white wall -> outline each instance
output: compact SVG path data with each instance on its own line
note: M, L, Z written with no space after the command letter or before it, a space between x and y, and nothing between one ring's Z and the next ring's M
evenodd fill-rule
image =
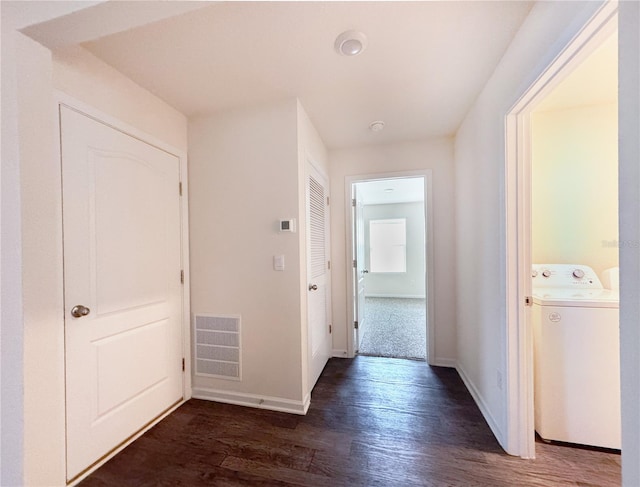
M49 51L38 45L38 57L29 61L30 71L21 79L20 88L23 98L18 99L21 109L28 109L28 116L20 121L22 220L24 343L24 477L26 485L45 485L47 480L64 480L65 423L64 418L64 324L63 320L61 202L60 189L60 162L55 150L53 118L55 114L51 86L52 70Z
M297 129L299 150L301 157L305 154L309 154L320 170L328 174L329 166L328 153L324 143L304 108L298 100L297 105L297 109L298 125Z
M242 381L234 381L198 376L194 376L194 396L223 391L260 397L302 403L303 393L300 280L301 267L299 234L278 232L280 218L299 218L299 167L297 129L297 99L289 99L282 102L246 109L230 111L192 120L189 124L189 141L191 257L192 313L239 314L242 320ZM280 272L273 270L273 255L285 256L285 270Z
M333 312L334 328L333 339L334 355L341 356L346 353L348 328L347 303L352 291L346 289L347 273L345 177L426 169L433 169L433 206L435 309L435 353L431 359L434 364L451 365L455 363L456 351L455 281L454 272L455 263L454 250L455 233L454 226L454 183L452 140L447 137L428 140L330 151L329 156L331 171L331 209L333 298Z
M498 378L507 379L506 334L507 329L506 314L507 292L506 288L505 175L505 116L516 101L599 7L600 2L542 2L536 3L457 133L455 145L457 260L458 361L460 370L502 446L509 452L518 453L519 445L506 443L510 435L507 412L508 384L501 389Z
M619 11L619 144L620 241L630 243L620 247L621 286L620 307L622 414L622 482L624 487L634 487L640 485L640 295L640 136L640 51L640 2L620 2Z
M538 112L533 113L531 126L532 152L532 263L569 263L590 265L601 277L604 269L618 265L618 158L617 103L607 103Z
M108 65L80 46L71 46L53 51L53 75L55 88L95 108L147 133L184 152L187 147L186 117Z
M28 128L26 122L31 107L23 107L18 103L24 101L23 81L36 71L42 48L15 31L5 23L5 8L2 13L2 184L2 260L1 264L2 292L1 369L2 398L1 403L1 460L0 485L19 485L23 484L24 412L24 345L22 283L23 265L20 178L20 162L28 156L22 153L26 140L23 131ZM32 85L35 97L48 92ZM30 70L29 61L35 62Z
M365 296L392 297L404 297L409 298L426 297L425 240L425 215L423 202L365 205L363 209L363 214L365 222L365 253L366 265L370 272L365 277ZM406 273L376 273L371 271L370 260L370 221L380 219L395 219L400 218L406 219Z
M20 162L39 155L38 148L28 147L29 143L40 146L44 152L51 141L49 132L43 135L42 141L38 140L40 134L31 131L41 125L37 119L42 117L42 107L35 103L23 105L31 96L38 101L48 98L50 63L43 48L17 31L33 23L45 21L93 5L98 2L85 2L81 4L70 2L15 2L5 1L0 3L1 12L2 80L2 116L1 217L1 270L0 389L0 417L2 437L0 444L0 485L20 485L24 484L23 439L24 426L23 395L24 391L23 362L24 334L23 324L22 273L23 267ZM30 94L24 92L27 85L34 91Z

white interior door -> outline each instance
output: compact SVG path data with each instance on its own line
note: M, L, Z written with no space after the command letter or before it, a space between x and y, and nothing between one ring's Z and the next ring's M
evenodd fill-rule
M318 378L331 354L332 343L329 326L330 304L329 247L329 228L328 185L326 179L312 165L308 163L307 196L307 248L308 298L309 348L310 353L309 366L309 380L310 390L314 386Z
M66 107L60 107L63 191L67 454L67 478L71 480L182 399L183 392L181 312L182 308L179 173L179 158Z
M364 206L362 200L359 196L356 183L353 186L353 196L354 248L355 262L353 266L354 298L354 323L356 352L359 350L366 324L365 289L365 276L370 271L366 268L365 253L365 240L364 219L363 210Z

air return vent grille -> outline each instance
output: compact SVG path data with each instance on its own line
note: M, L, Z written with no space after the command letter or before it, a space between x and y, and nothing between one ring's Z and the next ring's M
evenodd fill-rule
M195 315L195 374L201 376L212 376L220 378L239 380L241 376L241 353L240 330L240 316L205 315Z

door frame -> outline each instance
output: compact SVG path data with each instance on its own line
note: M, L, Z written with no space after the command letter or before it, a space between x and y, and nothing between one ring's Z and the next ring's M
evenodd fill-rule
M432 192L432 169L366 174L349 176L345 176L345 201L346 267L347 330L347 358L353 358L355 354L354 334L355 330L352 317L354 312L353 287L354 285L352 263L355 258L353 247L353 235L352 230L354 225L352 207L352 185L356 183L390 179L400 179L422 177L424 182L425 249L425 264L426 268L425 279L426 303L426 334L427 338L426 363L432 365L432 359L435 355L435 331L434 320L435 316L434 301L433 237Z
M74 479L71 485L76 484L93 472L184 403L192 397L191 362L191 326L190 293L188 195L188 177L187 156L186 152L176 148L113 116L107 114L62 92L54 90L54 108L56 136L55 140L57 154L61 154L61 126L59 112L60 106L64 106L176 157L179 161L179 170L182 193L180 215L181 266L184 272L184 282L182 288L182 349L184 360L183 385L183 400L147 425L141 430L116 448L85 472ZM64 375L65 369L65 353L58 355L62 361L58 368ZM63 248L63 232L60 232L59 249ZM60 399L66 411L64 391ZM62 161L59 159L59 171L62 176ZM60 309L64 309L64 302L60 302ZM59 284L64 290L64 279ZM63 265L61 253L59 265ZM66 452L61 452L65 459L66 465ZM58 224L62 226L62 218ZM66 425L64 429L66 438ZM62 215L62 207L59 214Z
M354 354L358 352L362 342L362 335L366 329L366 313L361 307L365 307L366 298L365 279L366 260L362 254L365 252L364 204L359 199L358 190L355 184L351 184L351 210L352 218L354 218L350 234L352 238L353 260L356 264L351 266L353 283L352 290L352 297L353 311L351 315L354 319L354 329L356 320L359 327L353 332L354 346ZM362 302L361 299L361 291L360 282L362 279Z
M523 458L535 458L535 439L533 353L533 335L530 312L531 308L525 304L526 298L531 296L531 163L531 114L538 104L556 87L583 61L597 49L617 28L617 16L618 8L616 2L605 2L598 11L593 15L532 84L526 88L505 116L505 169L506 247L506 305L507 403L508 445L510 451Z

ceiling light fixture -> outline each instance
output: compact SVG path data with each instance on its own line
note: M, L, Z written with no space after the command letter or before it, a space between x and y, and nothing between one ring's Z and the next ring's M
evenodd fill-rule
M350 30L342 33L336 38L334 46L337 53L346 56L354 56L360 54L367 47L367 40L365 35L361 32Z
M378 132L384 129L385 123L382 121L375 121L370 123L369 128L372 132Z

